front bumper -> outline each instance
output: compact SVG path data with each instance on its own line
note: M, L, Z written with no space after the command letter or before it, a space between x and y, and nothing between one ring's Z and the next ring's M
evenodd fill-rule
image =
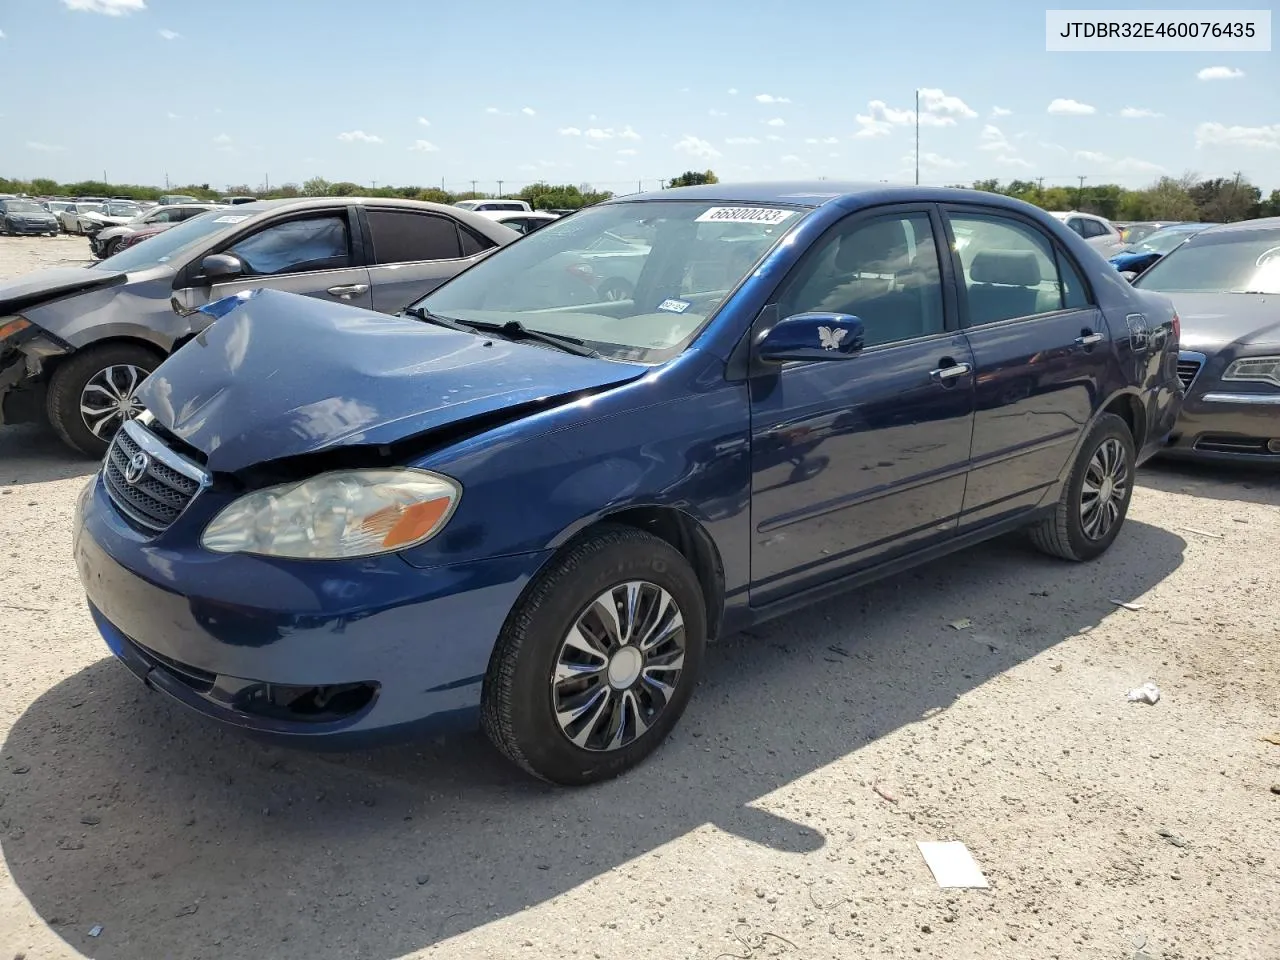
M420 570L393 555L354 561L281 561L243 555L218 555L172 542L172 537L146 538L127 525L109 501L99 474L83 489L76 506L74 549L77 566L95 622L112 652L151 687L214 720L271 738L332 747L345 747L475 724L489 658L509 611L549 553L528 554ZM272 689L334 688L362 684L370 694L345 713L307 714L265 703Z
M5 224L6 229L12 234L19 235L45 235L57 232L58 228L57 224L53 222L33 222L8 220Z
M1256 384L1224 382L1217 377L1221 363L1214 361L1203 362L1203 354L1184 353L1184 361L1189 358L1202 360L1203 366L1192 381L1175 426L1160 452L1165 457L1211 462L1238 463L1280 466L1280 390Z

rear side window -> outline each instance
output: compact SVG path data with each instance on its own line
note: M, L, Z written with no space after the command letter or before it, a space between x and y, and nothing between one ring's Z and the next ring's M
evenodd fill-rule
M495 246L494 242L480 235L464 225L459 225L458 231L461 239L462 256L467 257L474 256Z
M323 216L288 221L273 224L239 241L227 251L241 260L247 274L262 276L346 268L351 265L349 239L346 216Z
M1095 220L1084 220L1084 236L1087 238L1106 236L1109 232L1106 227L1102 222Z
M407 211L370 209L367 214L373 241L376 264L388 264L437 260L458 259L463 255L457 225L453 220L440 216Z
M968 305L967 326L974 326L1057 311L1069 304L1052 246L1047 237L1037 229L1021 222L996 215L960 214L952 213L950 218L957 241L957 248ZM1067 272L1072 300L1082 300L1084 287L1080 278L1071 267ZM966 238L962 246L960 236Z
M1078 269L1069 256L1059 249L1057 259L1063 290L1063 308L1068 309L1080 309L1090 306L1089 293L1082 276Z

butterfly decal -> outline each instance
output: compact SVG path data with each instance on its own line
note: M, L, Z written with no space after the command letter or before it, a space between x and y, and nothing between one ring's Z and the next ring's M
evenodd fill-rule
M826 326L821 326L819 329L820 344L824 350L834 350L838 348L841 342L848 333L848 330L843 328L833 328Z

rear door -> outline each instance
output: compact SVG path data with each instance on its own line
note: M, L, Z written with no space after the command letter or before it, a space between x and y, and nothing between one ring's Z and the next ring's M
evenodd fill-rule
M970 469L960 530L1031 509L1064 467L1080 431L1088 424L1099 399L1112 352L1111 335L1072 257L1037 224L1012 212L957 205L944 206L951 235L966 234L969 240L951 255L960 290L961 322L972 349L975 365L976 405Z
M372 288L372 309L394 314L433 290L471 264L495 244L451 217L439 213L370 205L362 211L371 247L369 275Z
M210 301L250 288L262 287L342 302L369 309L372 304L368 271L349 208L340 206L331 209L307 210L281 216L233 239L217 251L238 257L245 268L241 275L206 287ZM236 214L222 214L231 222L249 217Z

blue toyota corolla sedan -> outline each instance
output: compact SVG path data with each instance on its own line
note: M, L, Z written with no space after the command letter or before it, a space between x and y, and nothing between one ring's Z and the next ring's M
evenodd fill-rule
M509 759L546 781L583 785L638 764L669 733L689 701L710 640L839 591L1020 527L1045 551L1074 562L1097 558L1121 533L1138 465L1158 448L1179 413L1178 318L1166 297L1133 288L1076 234L1037 208L989 193L823 183L692 187L612 200L555 222L486 258L395 317L275 291L248 292L209 305L217 320L156 370L139 392L146 411L122 429L78 504L74 553L93 616L112 652L151 687L219 722L296 742L338 745L478 722ZM572 256L607 236L634 245L643 261L628 297L599 301L600 277L585 277Z

